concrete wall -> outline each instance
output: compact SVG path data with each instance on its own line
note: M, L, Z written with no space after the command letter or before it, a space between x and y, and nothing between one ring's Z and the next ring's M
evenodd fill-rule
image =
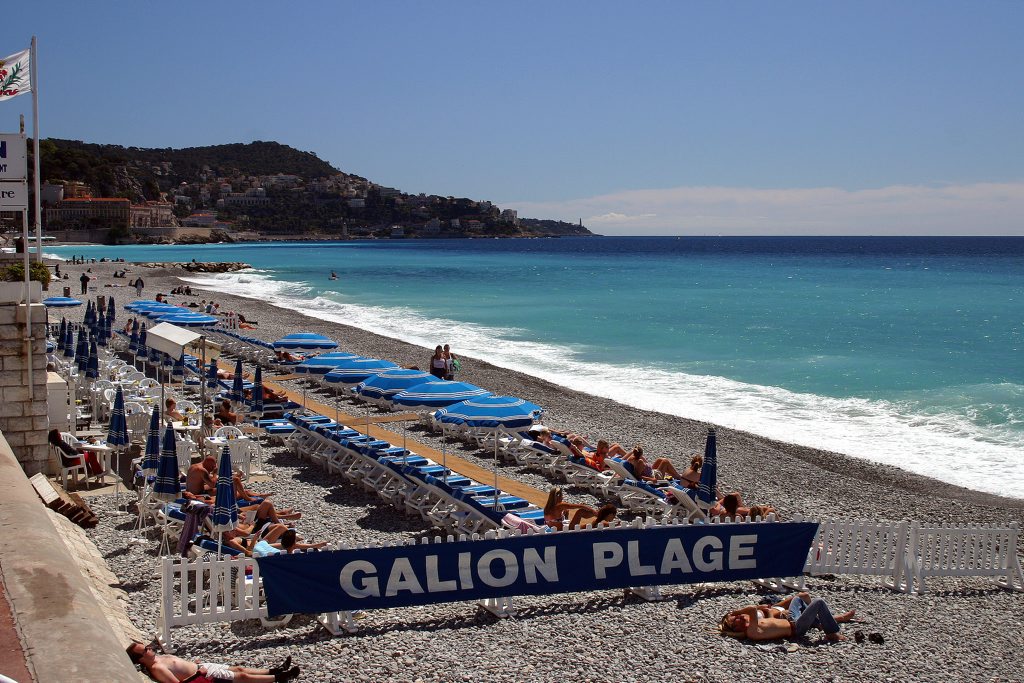
M28 667L36 683L109 683L113 681L139 681L139 676L124 651L127 645L111 628L100 605L18 462L10 446L0 433L0 536L7 541L0 544L0 572L25 653ZM27 535L31 535L31 542L16 542Z
M0 397L0 428L24 469L29 475L47 471L48 461L47 433L48 429L47 382L45 347L46 336L45 332L46 308L38 303L33 303L27 311L25 304L14 303L18 296L0 294ZM25 349L26 316L31 313L32 359L31 388ZM38 288L33 300L39 301ZM6 282L3 287L6 292L10 287Z

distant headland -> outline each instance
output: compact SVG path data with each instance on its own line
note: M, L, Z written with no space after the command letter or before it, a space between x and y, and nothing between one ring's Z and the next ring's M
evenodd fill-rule
M489 201L427 194L411 195L335 168L315 155L279 143L261 141L179 149L124 147L50 138L40 142L43 218L45 233L66 242L146 243L175 242L193 243L262 240L396 238L469 238L594 236L582 223L519 217L514 209L503 209Z

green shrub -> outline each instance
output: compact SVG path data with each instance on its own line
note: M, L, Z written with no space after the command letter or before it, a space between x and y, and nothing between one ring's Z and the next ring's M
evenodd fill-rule
M0 269L0 279L10 282L24 282L24 270L23 263L17 262ZM44 290L51 281L51 274L49 268L43 263L33 261L30 265L30 279L43 283Z

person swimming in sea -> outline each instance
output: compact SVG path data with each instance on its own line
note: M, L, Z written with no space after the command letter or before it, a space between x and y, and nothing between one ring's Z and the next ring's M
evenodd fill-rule
M329 279L332 280L336 280L339 278L338 277L335 271L332 270Z

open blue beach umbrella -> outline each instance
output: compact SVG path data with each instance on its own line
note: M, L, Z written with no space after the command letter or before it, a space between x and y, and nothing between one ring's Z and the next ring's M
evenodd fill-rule
M207 388L217 388L219 383L217 362L215 359L210 361L208 368L206 383Z
M413 386L391 397L391 404L422 411L446 407L458 402L473 398L492 395L489 391L468 383L437 380Z
M168 425L163 435L162 446L153 491L153 495L156 500L164 502L170 502L179 498L181 493L174 429Z
M158 302L154 300L135 300L128 303L122 307L126 310L133 311L137 311L147 306L155 304L162 304L162 302Z
M365 398L372 399L384 399L411 387L429 381L432 376L429 372L402 368L388 369L368 378L353 388L353 392Z
M159 464L161 446L160 441L160 410L159 406L154 406L148 431L144 457L141 468L145 477L156 475Z
M90 345L90 350L85 373L85 377L92 379L98 379L99 375L99 364L97 344L96 338L92 338Z
M391 361L371 358L353 358L345 361L323 376L323 381L329 384L340 384L348 386L353 386L362 382L372 376L389 369L398 368L397 364Z
M435 418L443 423L462 425L473 428L518 431L533 425L544 411L540 406L516 397L490 395L469 399L438 410L435 414Z
M715 429L712 427L708 429L703 462L696 501L699 506L707 510L714 506L717 501L717 449Z
M48 308L61 308L78 306L82 305L82 301L69 297L48 297L41 302Z
M329 338L318 334L306 332L288 334L272 344L274 350L304 351L311 351L328 350L337 348L338 344Z
M118 385L108 427L107 444L115 448L120 448L129 445L129 437L126 420L124 398L122 388Z
M253 412L261 416L264 411L263 383L261 366L257 365L255 372L254 384L252 392L253 397L252 406Z
M211 530L218 533L218 559L220 558L223 533L234 530L237 525L238 515L232 476L232 466L229 446L225 446L220 457L218 469L218 479L215 494L215 502L211 520Z
M217 318L203 314L187 312L175 312L163 315L157 318L157 322L168 323L182 327L205 327L215 324L218 320Z
M244 385L242 359L237 359L232 383L232 387L228 395L230 400L236 402L242 402L244 397Z
M299 374L324 375L340 366L350 359L362 358L356 354L347 352L332 352L325 354L317 355L294 366L290 369Z

